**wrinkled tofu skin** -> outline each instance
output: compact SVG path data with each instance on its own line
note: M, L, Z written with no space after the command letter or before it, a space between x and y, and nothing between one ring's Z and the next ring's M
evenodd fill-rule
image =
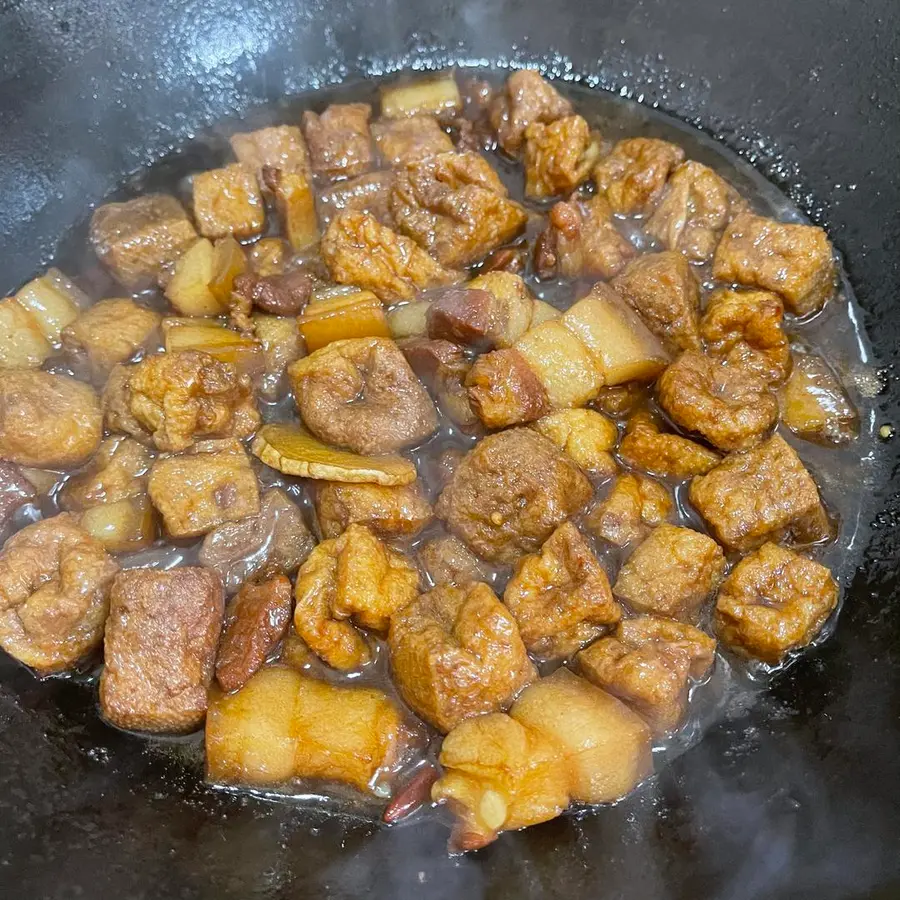
M101 645L108 611L110 587L119 567L100 544L80 528L72 514L63 513L22 528L7 541L0 553L0 648L44 676L73 668Z
M317 437L326 442L365 455L388 453L421 442L437 428L437 416L434 404L424 386L416 377L399 348L389 339L361 338L336 341L291 365L288 371L298 409L305 425Z
M537 672L529 659L514 617L487 585L474 582L463 586L442 583L391 617L388 641L394 681L405 702L424 720L442 732L447 732L469 717L506 708L523 686L536 678Z
M433 115L416 115L408 118L392 119L373 123L372 132L379 152L385 164L391 167L403 167L442 153L452 152L454 148L451 139L443 130Z
M511 74L507 79L502 92L494 99L489 110L490 122L496 134L500 147L509 154L514 154L522 148L528 126L537 123L548 124L573 113L572 104L565 98L535 70L524 69Z
M615 546L623 547L646 536L650 529L662 524L672 515L673 502L665 487L653 479L626 473L617 477L606 497L589 513L585 524L593 534Z
M657 476L683 479L705 474L715 467L722 460L720 454L696 442L677 434L662 431L651 415L641 410L630 417L619 447L619 455L626 464L634 468Z
M327 539L338 537L351 524L365 525L379 537L385 539L413 537L432 520L432 510L418 482L400 486L385 486L370 484L343 484L335 482L324 482L316 487L314 499L317 518L322 536Z
M302 123L313 172L325 180L334 181L355 177L367 172L373 167L374 159L369 122L371 115L371 106L363 103L331 104L321 115L310 111L303 112Z
M599 142L591 132L586 120L577 114L559 119L549 124L536 122L529 125L525 133L526 140L524 157L526 197L542 200L571 192L590 176L591 170L600 155Z
M593 175L598 191L606 197L614 213L622 215L647 214L652 212L660 199L670 174L684 159L684 150L675 144L652 138L631 138L619 141L605 158L601 159L595 168Z
M452 535L444 535L426 542L418 549L417 558L420 567L432 586L448 583L462 586L473 581L488 581L490 577L489 569L462 541Z
M355 625L379 632L386 631L391 618L415 599L418 589L419 574L402 554L385 545L366 526L351 524L339 538L325 540L314 549L298 572L295 589L294 629L315 654L330 666L342 670L356 669L371 660L371 650Z
M503 595L504 602L514 615L522 638L529 651L543 658L558 659L565 658L600 635L621 618L622 609L613 598L606 572L574 524L567 522L558 527L542 547L540 553L525 557L517 565Z
M840 380L820 356L810 354L798 354L795 359L793 370L781 394L781 414L784 424L799 437L825 445L846 444L857 436L859 426L859 416Z
M614 423L596 411L584 409L572 409L552 413L536 421L531 427L552 441L586 472L598 478L607 478L615 474L617 468L611 452L615 448L618 438L618 432Z

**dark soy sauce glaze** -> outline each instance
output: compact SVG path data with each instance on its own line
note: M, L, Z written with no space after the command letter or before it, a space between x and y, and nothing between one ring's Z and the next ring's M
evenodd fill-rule
M862 514L867 471L875 459L874 397L878 389L868 341L862 330L860 310L841 268L839 290L820 313L802 320L788 317L787 329L795 346L811 348L822 355L840 377L861 415L858 439L841 447L822 447L795 437L779 425L779 429L814 475L829 511L839 524L835 541L806 551L831 568L842 587L850 581L866 539ZM759 213L787 221L808 221L784 196L749 165L708 136L668 116L618 96L573 85L556 85L609 144L629 135L658 137L682 145L688 157L714 168L743 194ZM379 80L369 80L299 95L249 112L243 117L218 122L147 169L132 175L113 199L123 199L154 191L173 193L190 208L190 175L232 162L229 135L275 124L298 124L303 110L321 111L332 102L370 101L377 117ZM750 706L775 672L719 652L713 675L692 690L688 719L679 733L654 747L657 768L701 739L704 732L723 714ZM55 264L75 279L94 299L123 295L123 290L102 267L89 248L86 221L63 238ZM341 785L296 782L277 792L250 792L364 817L378 816L381 804ZM390 675L384 642L371 638L377 650L373 662L358 671L342 675L312 657L305 669L313 676L335 682L374 685L397 697ZM412 453L433 500L438 492L433 462L448 446L468 450L476 441L443 419L438 433ZM143 747L199 774L202 770L202 733L177 738L134 736ZM200 541L185 545L161 542L151 549L119 558L125 567L156 565L163 568L195 563ZM532 274L530 260L525 279L537 296L562 309L586 292L589 282L539 282ZM495 152L485 152L514 197L536 212L545 213L551 204L535 204L523 200L524 175L521 165ZM311 502L302 481L256 465L263 485L281 485L299 502L313 525ZM705 531L703 522L687 501L686 483L668 485L676 500L677 523ZM59 510L54 499L64 479L61 475L59 485L39 506L21 508L8 532ZM433 759L440 743L437 734L424 737L415 757L406 759L403 768L412 768L427 758ZM642 232L639 220L620 220L619 227L641 250L657 250ZM594 542L613 582L624 555L622 550ZM265 419L295 418L290 396L274 404L261 404ZM457 79L484 78L500 86L503 76L491 71L461 70ZM410 543L397 546L410 552L442 529L436 522ZM488 581L501 594L510 569L495 569ZM167 305L159 292L144 292L141 301L164 311ZM93 691L100 668L71 677ZM707 266L696 269L707 296L711 283ZM815 642L826 640L838 616L840 606ZM55 362L55 371L73 371L65 362ZM599 497L607 487L598 485Z

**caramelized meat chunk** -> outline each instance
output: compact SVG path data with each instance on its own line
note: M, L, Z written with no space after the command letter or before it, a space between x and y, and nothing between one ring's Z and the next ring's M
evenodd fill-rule
M308 250L318 243L320 235L315 198L311 175L304 172L290 171L275 167L268 166L263 169L262 177L263 183L272 194L284 234L294 251Z
M64 513L22 528L8 540L0 553L0 648L41 674L50 674L72 668L101 644L109 606L109 590L118 566L101 545L78 526L73 516Z
M489 571L476 555L472 553L462 541L450 534L433 539L422 545L417 554L417 561L432 585L436 586L445 583L461 585L474 581L488 581Z
M710 297L700 323L700 333L706 344L708 354L738 368L743 368L757 375L770 384L781 384L791 370L792 361L789 340L783 329L783 305L778 296L766 291L745 291L717 290Z
M181 454L162 458L154 463L150 471L148 486L150 498L162 517L167 533L174 538L185 538L203 535L222 524L258 514L260 510L258 482L248 457L241 444L233 439L200 441Z
M256 174L261 186L265 186L262 179L262 169L269 167L276 168L284 172L308 174L310 170L309 155L301 130L298 126L281 125L263 128L252 132L237 133L230 138L231 147L239 162Z
M775 292L780 295L791 312L802 316L819 310L834 292L836 272L831 245L823 229L808 225L787 224L749 213L742 213L731 222L717 247L713 263L713 276L719 280Z
M250 307L254 307L272 315L285 316L295 316L302 312L309 300L315 283L315 277L308 271L301 268L284 273L265 276L251 273L240 274L234 281L234 293L245 300Z
M93 388L70 377L36 370L7 370L0 375L0 459L30 467L70 469L86 462L100 445L103 429L103 418L98 397Z
M290 623L292 602L290 580L282 575L277 575L267 581L247 582L228 606L225 613L225 625L218 651L215 667L217 681L225 692L238 691L257 672L286 633Z
M653 530L645 540L640 543L622 567L613 589L615 596L623 600L638 612L655 614L683 620L694 620L700 607L717 589L725 573L726 564L723 551L713 539L691 529L663 524Z
M616 426L608 419L596 411L581 409L571 409L549 414L536 421L531 427L549 439L577 463L583 469L596 477L610 477L616 472L616 466L610 451L615 448L618 436Z
M141 350L150 348L158 337L158 330L161 318L159 314L128 299L123 298L99 301L80 314L78 318L62 332L63 345L70 351L85 351L94 376L104 380L115 365L128 361Z
M322 239L321 254L335 281L370 290L385 302L413 299L417 291L458 281L461 275L443 267L410 239L382 225L370 214L351 211L346 211L334 216Z
M522 554L536 552L557 526L583 507L592 494L590 483L578 467L549 440L531 429L518 428L485 437L467 454L439 498L434 512L448 524L451 530L481 556L490 561L512 563Z
M659 426L649 414L639 411L630 418L619 448L619 455L626 464L640 470L662 477L682 479L705 474L715 467L721 460L720 454L695 442L676 434L661 431Z
M768 541L776 541L789 537L801 544L817 542L829 537L831 528L815 482L793 449L780 435L776 434L750 451L732 454L707 474L693 480L690 487L690 500L710 526L717 540L729 549L744 551L753 550Z
M364 454L388 453L424 440L436 429L437 421L434 405L425 388L416 377L402 353L393 341L379 338L360 338L334 342L291 365L288 371L298 408L305 424L321 440Z
M432 510L418 483L399 486L384 486L372 484L345 484L334 482L321 482L315 490L315 507L320 530L325 539L336 538L351 524L365 525L380 538L388 539L414 536L432 519Z
M450 152L420 160L397 173L391 195L391 212L399 230L413 239L446 267L456 268L468 265L517 236L526 227L527 213L521 206L508 198L506 189L487 161L477 153Z
M120 573L113 582L105 640L105 664L100 681L100 707L105 718L119 728L151 732L189 732L202 726L207 708L207 690L213 678L216 650L222 625L224 602L221 582L213 571L195 567L181 567L169 570L134 569Z
M522 146L528 126L534 123L548 124L573 113L572 104L565 98L535 70L525 69L513 73L508 77L503 90L492 102L489 113L492 127L496 133L500 147L509 154L515 154Z
M647 214L653 211L661 197L670 174L684 159L684 149L674 144L654 138L631 138L617 142L610 154L599 162L594 171L594 178L599 192L605 195L614 213L624 215Z
M568 521L556 529L537 554L527 556L518 563L503 595L503 600L516 619L522 639L529 651L543 658L558 659L565 658L600 635L621 618L623 610L613 598L606 572L574 524Z
M527 197L540 200L571 192L590 176L591 170L600 155L599 143L584 118L577 114L558 119L548 124L536 122L529 125L525 133L526 140L524 157L525 175L525 193Z
M474 583L459 587L444 582L392 617L388 639L394 680L403 699L419 716L442 732L447 732L469 717L502 709L508 706L522 687L536 678L537 673L529 659L514 618L486 584Z
M314 546L315 541L306 524L300 509L282 489L270 488L263 493L258 514L220 525L207 534L200 549L199 558L201 564L217 571L222 579L228 592L232 593L244 582L254 577L265 579L276 574L290 575L302 564Z
M336 216L345 210L360 213L368 213L381 223L389 227L392 223L390 208L390 196L395 174L390 171L379 171L365 174L349 180L338 182L318 193L317 206L319 217L323 227L327 227Z
M746 449L760 442L778 420L778 400L764 381L745 369L719 363L699 352L687 351L665 370L658 383L659 404L676 424L687 430L698 433L719 449L726 450Z
M680 350L699 350L701 345L699 331L699 285L689 263L680 253L669 251L661 253L643 255L629 263L625 269L613 282L613 286L637 313L652 332L673 352Z
M125 286L134 289L149 286L197 240L197 234L183 207L174 197L160 194L148 194L126 202L105 204L97 208L91 220L90 239L97 256Z
M286 369L291 363L303 355L303 350L296 319L291 316L274 316L262 313L253 313L251 320L252 333L262 346L264 369L259 381L259 394L267 400L274 400L281 396L284 389Z
M673 509L673 502L667 490L657 481L641 476L624 474L617 477L608 495L591 512L586 521L587 528L598 537L616 546L621 547L645 537L650 529L662 524L670 517Z
M679 251L691 262L705 262L711 259L722 232L733 216L746 206L745 202L731 186L711 169L697 161L688 160L677 167L670 176L663 196L646 227L647 232L668 250Z
M774 665L778 664L789 651L806 646L814 639L837 604L838 587L827 567L773 543L766 543L755 552L741 560L722 585L716 604L714 620L719 638L737 652Z
M256 431L260 418L253 401L251 384L247 376L239 374L233 364L221 362L206 353L197 351L181 351L151 355L133 367L118 367L109 378L103 398L107 427L146 441L150 436L158 449L175 452L188 448L197 438L230 436L245 439Z
M418 587L418 573L403 555L385 545L365 526L351 524L340 537L324 541L314 549L298 572L295 591L294 629L314 653L335 669L349 670L363 665L372 658L368 645L353 624L379 632L386 631L391 618L415 599Z
M551 407L546 390L526 359L518 350L510 348L492 352L479 357L471 367L465 382L472 407L486 427L493 429L534 421L551 411Z
M193 178L193 197L194 215L200 234L209 238L219 238L231 235L237 238L246 238L258 235L265 227L265 206L254 171L251 167L239 163L197 174Z
M0 371L7 369L18 369L39 368L53 352L53 348L43 333L35 317L12 297L0 300Z
M442 153L452 152L454 148L451 139L441 128L436 117L431 115L418 115L405 118L393 119L377 122L371 128L379 153L386 164L391 167L402 167Z
M465 386L465 380L471 368L471 362L460 347L448 341L421 338L403 342L402 350L413 371L430 389L443 413L466 432L475 431L478 424L478 418L472 408Z
M795 357L793 370L782 393L782 419L791 431L804 439L827 445L847 443L857 436L859 424L858 414L839 379L820 356L803 353Z
M363 103L331 104L321 115L308 110L303 114L302 124L314 173L330 181L352 178L369 171L373 166L374 159L369 122L371 115L371 106Z
M36 495L35 487L17 465L0 460L0 530L4 529L7 523L18 508L32 501Z
M665 735L677 729L683 720L687 709L689 679L703 679L712 667L715 656L716 641L693 626L669 619L653 616L641 616L621 621L613 636L603 638L579 653L576 659L580 673L589 681L623 700L648 723L655 735Z

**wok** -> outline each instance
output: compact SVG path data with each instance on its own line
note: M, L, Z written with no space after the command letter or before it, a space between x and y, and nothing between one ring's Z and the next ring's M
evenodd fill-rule
M894 485L900 440L882 444L876 479L845 486L866 493L871 531L835 637L783 674L754 708L733 711L709 736L623 804L581 817L566 817L503 839L474 858L448 859L444 851L446 830L431 821L389 831L364 820L208 790L197 780L189 744L153 749L98 722L89 692L67 681L40 682L5 658L0 664L0 896L36 898L396 898L562 897L843 898L900 896L900 613L896 578L900 497ZM879 399L878 424L900 422L893 372L900 336L896 306L900 281L900 112L897 92L900 9L894 1L840 2L612 0L477 0L370 3L314 0L0 0L0 288L9 292L47 262L64 231L130 173L216 119L312 86L408 66L545 63L550 73L634 97L702 127L745 156L830 231L861 302L886 387Z

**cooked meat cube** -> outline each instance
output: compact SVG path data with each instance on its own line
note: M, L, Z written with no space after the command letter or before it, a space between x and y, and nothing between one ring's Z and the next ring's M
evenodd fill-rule
M74 282L56 268L50 268L42 275L33 279L18 290L15 296L16 303L27 312L45 339L55 349L60 348L62 331L74 322L82 310L88 307L92 301Z
M799 544L814 543L830 537L831 528L815 482L793 449L780 435L776 434L750 451L731 454L708 474L694 479L690 487L690 500L710 526L717 540L729 549L744 551L755 549L767 541L776 541L789 537Z
M432 585L436 586L445 583L461 585L474 581L488 581L489 571L484 563L468 549L464 543L452 535L445 535L428 541L419 548L417 555L418 562Z
M503 713L492 713L463 721L443 739L439 758L443 772L430 793L435 802L448 804L456 819L450 843L451 851L477 850L495 840L500 831L515 830L549 820L561 814L569 803L570 767L558 744L538 731L524 726Z
M622 608L613 598L606 572L574 524L568 521L556 529L537 554L527 556L518 563L503 595L503 600L516 619L522 639L529 651L543 658L558 659L567 657L603 633L622 618Z
M448 341L418 338L403 342L402 350L413 371L431 390L444 414L464 431L469 432L476 430L479 420L472 408L464 382L471 368L471 362L460 347Z
M199 563L217 571L223 580L227 591L232 594L241 584L253 577L264 579L276 574L290 575L302 564L314 546L315 541L304 520L302 512L284 491L278 488L270 488L263 493L258 514L220 525L207 534L203 541L199 555Z
M376 122L371 128L379 153L386 164L391 167L405 166L441 153L452 152L454 148L449 136L442 130L436 118L431 115L418 115L407 118Z
M717 290L711 295L700 322L700 333L707 346L707 353L726 362L732 366L749 370L771 384L778 384L784 381L791 369L792 362L789 340L783 329L783 305L778 296L766 291L745 291Z
M301 130L298 126L282 125L260 129L252 132L235 133L230 139L232 149L239 162L257 174L261 187L265 187L262 178L262 170L267 167L273 167L288 173L308 174L310 170L309 156Z
M302 123L313 170L317 175L331 181L352 178L369 171L373 166L374 158L369 125L371 106L363 103L331 104L321 115L310 111L303 112Z
M615 448L618 436L616 426L601 414L592 410L572 409L549 414L536 421L531 427L549 439L561 449L583 469L596 477L610 477L616 472L616 466L610 451Z
M318 243L320 236L312 176L306 172L291 171L267 165L263 170L263 183L273 195L276 209L281 222L283 231L293 250L298 251L307 250Z
M35 318L11 296L0 300L0 370L13 369L39 368L52 353L54 349L42 332Z
M646 390L643 385L633 382L614 386L607 386L601 389L597 397L591 405L600 411L610 416L621 418L633 412L636 407L643 404L646 399Z
M624 620L619 624L614 635L603 638L579 653L576 659L580 672L588 681L620 698L638 713L650 726L655 735L664 735L678 729L687 709L689 678L703 679L714 663L716 642L702 631L688 624L654 616L640 616Z
M823 229L806 225L788 224L743 212L731 222L717 247L713 263L713 276L719 280L771 291L780 295L791 312L801 316L819 310L834 292L836 272L831 245Z
M587 527L596 536L616 546L621 547L645 537L651 529L667 521L673 511L673 502L665 487L653 479L625 473L617 477L607 497L593 509L586 520Z
M70 514L64 513L22 528L8 540L0 553L0 647L15 658L43 675L72 668L101 644L109 606L109 590L119 566L99 543L82 530Z
M304 310L310 298L315 282L314 276L306 269L296 269L285 273L266 276L250 273L241 274L234 281L233 293L246 300L250 306L273 315L286 316L296 316Z
M148 286L158 279L166 267L170 266L197 240L197 233L182 206L174 197L160 194L148 194L123 203L110 203L98 207L91 218L90 239L96 254L103 264L109 268L118 280L128 287L134 289Z
M773 543L766 543L757 551L741 560L722 585L716 604L714 619L719 638L738 653L775 665L790 651L807 645L814 639L838 603L838 587L827 567Z
M535 70L524 69L513 73L508 77L502 93L495 98L490 108L490 119L497 136L500 147L509 154L515 154L522 146L528 126L534 123L550 123L573 113L572 104L565 98Z
M216 679L225 692L239 691L259 669L287 632L291 617L292 600L290 580L281 574L268 580L257 582L247 582L228 606L225 613L225 624L215 664Z
M148 485L150 498L162 516L167 533L174 538L197 537L226 522L232 522L258 513L260 509L257 477L241 444L233 439L200 441L181 454L158 459L151 468Z
M103 430L103 419L98 396L92 388L70 377L36 370L6 370L0 377L0 459L37 468L69 469L81 465L91 457L100 444Z
M385 302L413 299L418 290L455 282L461 278L459 273L446 269L411 240L382 225L371 214L346 211L334 216L321 242L321 254L335 281L370 290Z
M444 582L392 616L388 640L394 681L403 699L420 717L445 734L466 718L507 707L521 688L538 676L528 656L514 618L486 584L473 583L460 587Z
M652 332L673 352L680 350L699 350L701 345L699 331L699 283L685 257L673 250L662 253L642 255L628 264L622 273L615 278L612 285L637 313Z
M549 224L535 245L535 269L540 278L547 279L558 275L565 278L596 277L607 280L617 275L637 252L633 246L614 226L610 205L601 193L588 198L574 197L568 201L561 201L553 206L549 214Z
M173 266L171 275L165 283L164 296L180 315L191 317L219 316L228 309L234 280L246 267L246 258L241 247L233 237L229 235L213 242L205 238L200 238L180 256Z
M78 319L63 331L62 340L65 347L71 351L85 351L93 373L99 379L105 379L115 365L129 360L142 349L149 349L158 340L159 314L128 299L123 298L99 301L83 312Z
M410 738L397 705L381 691L373 688L339 686L319 681L283 666L266 666L254 675L239 692L227 695L212 691L206 726L207 779L211 782L264 787L276 786L297 778L315 778L346 783L364 792L371 792L379 773L396 768L407 749Z
M0 460L0 531L2 531L17 509L33 500L36 495L35 486L16 465Z
M613 148L610 154L601 160L594 170L593 176L599 192L605 195L614 213L622 215L648 214L653 211L661 197L670 174L684 159L684 150L677 145L658 139L637 137L619 141Z
M262 344L252 336L252 321L248 319L240 331L219 324L188 317L173 317L162 319L162 329L166 353L194 351L204 353L222 362L233 365L237 371L255 381L261 376L265 365Z
M475 152L450 152L420 160L397 172L391 194L390 208L398 230L414 240L446 267L457 268L474 263L491 251L511 240L524 230L528 216L523 207L508 198L508 192L498 176L484 158Z
M670 176L664 194L646 227L647 232L669 250L678 251L694 262L705 262L711 259L722 232L732 217L747 206L745 201L732 187L711 169L697 161L688 160L677 167Z
M686 351L661 375L658 384L658 396L661 407L675 423L686 430L698 433L719 449L727 450L746 449L760 442L776 423L778 418L778 400L765 382L749 371L714 361L700 352Z
M123 729L152 732L189 732L202 726L207 708L207 690L213 678L216 651L223 620L224 602L221 582L215 572L197 567L179 567L170 570L134 569L120 573L113 582L104 646L105 665L100 679L99 698L102 713L109 722Z
M304 355L296 320L293 316L274 316L262 313L254 313L251 318L253 334L263 347L264 370L259 382L259 392L266 400L275 400L283 393L286 369L294 361Z
M219 238L230 234L237 238L246 238L258 235L265 228L265 206L252 168L238 163L222 168L196 174L193 178L193 203L194 215L200 234L209 238Z
M645 723L622 702L563 667L529 686L519 697L510 711L511 717L527 728L535 730L557 745L570 768L570 793L573 800L589 803L604 803L620 799L652 772L650 733Z
M306 426L321 440L363 454L387 453L421 442L437 428L437 415L432 400L393 341L379 338L360 338L334 342L291 365L288 371L298 409Z
M59 494L59 504L68 511L80 511L102 503L110 503L145 493L147 489L147 474L153 462L153 454L144 446L130 438L110 437L103 441L87 469L68 479Z
M725 573L726 564L723 551L712 538L690 529L662 523L642 541L623 565L613 588L616 597L623 600L639 613L650 613L687 621L694 621L701 606L717 589Z
M380 538L388 539L415 536L432 518L432 510L418 483L399 486L384 486L373 484L345 484L334 482L322 482L315 489L315 507L320 530L324 538L336 538L352 524L365 525Z
M530 124L525 132L526 140L524 157L525 175L525 193L527 197L540 200L571 192L590 176L591 170L600 155L599 140L591 132L586 120L578 115L571 115L548 124L537 122Z
M116 367L107 383L103 398L107 427L146 441L150 436L157 448L164 451L176 452L188 448L197 438L227 436L246 439L256 431L260 418L253 401L251 384L246 375L240 375L233 365L219 361L206 353L194 351L153 354L134 366Z
M268 237L259 239L248 248L247 257L251 272L265 276L283 273L289 251L286 241L279 237Z
M340 670L354 669L370 661L371 653L366 642L353 624L379 632L386 631L392 617L416 599L419 574L402 554L385 545L366 526L351 524L339 537L324 541L314 549L298 572L295 589L294 628L310 649L329 665Z
M630 418L619 448L619 455L627 465L658 476L682 479L705 474L718 465L721 460L720 454L695 442L676 434L661 431L659 426L649 414L638 412Z
M548 304L535 298L521 276L505 271L486 271L482 268L477 276L467 283L467 288L485 291L493 296L496 303L495 310L495 322L492 337L495 347L504 348L513 346L530 328L559 317L559 312Z
M525 272L527 265L528 249L526 244L519 242L515 246L505 247L491 252L484 259L478 270L480 274L486 274L494 272L506 272L510 274L521 275Z
M802 438L824 444L841 444L852 440L858 434L859 418L857 412L840 381L820 356L804 353L794 357L793 370L782 393L782 420L793 432Z
M417 75L413 78L403 77L380 88L382 115L389 119L415 116L429 113L443 117L451 117L463 108L463 100L456 82L454 71L451 69L428 75Z
M465 382L472 407L487 428L495 429L533 421L548 413L551 407L546 390L524 356L516 349L502 349L480 356L472 366Z
M338 182L318 193L317 200L318 215L323 227L327 227L338 214L345 210L368 213L381 223L389 226L393 223L390 211L390 195L394 180L394 173L390 171L379 171L365 174L349 180Z
M530 429L518 428L485 437L470 451L459 465L451 481L441 494L435 509L436 515L446 521L451 530L481 556L490 561L512 563L523 554L536 552L557 526L580 510L590 498L592 491L590 483L575 463L546 438Z

